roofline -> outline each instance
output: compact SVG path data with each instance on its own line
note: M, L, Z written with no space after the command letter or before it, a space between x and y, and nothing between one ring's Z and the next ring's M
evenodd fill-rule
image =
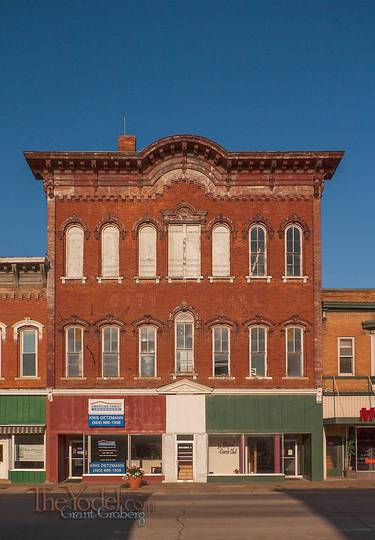
M43 263L47 261L47 257L0 257L0 264L9 263Z

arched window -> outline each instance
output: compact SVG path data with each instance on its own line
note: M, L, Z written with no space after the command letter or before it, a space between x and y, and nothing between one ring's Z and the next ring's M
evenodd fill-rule
M156 346L157 332L156 327L149 325L144 325L139 328L139 369L140 377L156 377Z
M303 341L303 328L296 326L291 326L286 328L286 377L303 377L303 350L304 346Z
M79 326L70 326L65 329L66 345L66 377L83 377L83 328Z
M139 233L139 277L156 277L156 232L155 227L149 225L145 225L140 228Z
M228 277L230 274L230 232L228 227L219 223L213 228L212 235L212 275L215 277Z
M37 377L37 358L38 336L38 330L34 328L30 327L20 329L20 377Z
M216 377L225 376L229 376L230 358L230 331L229 327L225 326L216 326L212 329L213 345L213 376Z
M119 276L119 228L113 225L106 225L102 230L101 235L102 247L102 277L111 278L115 278Z
M67 229L66 234L66 277L75 279L79 279L83 277L83 264L84 242L84 233L82 228L77 225L73 225Z
M261 225L254 225L250 228L249 241L250 255L249 260L249 264L250 268L249 270L250 276L255 277L261 277L266 276L267 272L266 265L266 232L265 228Z
M302 276L302 232L299 226L295 225L291 225L287 227L285 232L285 236L286 276L289 277L297 277Z
M110 326L104 326L102 329L102 377L119 377L119 361L120 357L119 352L119 339L120 333L118 327L114 325Z
M250 369L250 375L256 377L267 377L267 339L268 335L267 328L263 326L252 326L249 330Z
M193 372L194 364L194 318L189 312L178 313L175 319L175 355L176 373L189 373Z

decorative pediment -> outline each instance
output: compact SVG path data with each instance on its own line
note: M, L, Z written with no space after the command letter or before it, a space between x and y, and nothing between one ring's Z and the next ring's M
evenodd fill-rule
M62 320L57 324L57 328L59 332L63 332L64 328L71 325L73 326L77 325L83 327L84 331L88 331L89 327L89 322L80 318L76 315L71 315L71 316Z
M119 327L121 332L124 332L125 323L120 319L116 317L115 317L111 314L106 314L104 318L95 321L93 325L96 333L99 333L101 328L104 326L110 325L114 325Z
M183 379L167 385L157 388L157 392L160 394L208 394L212 392L213 388L191 381L187 379Z
M238 323L229 318L222 314L210 320L205 323L207 328L211 328L215 326L223 325L225 326L229 326L232 330L237 331L239 327Z
M78 215L74 214L63 222L58 232L58 236L62 241L63 239L66 231L69 226L77 225L81 226L84 231L85 238L87 241L90 237L90 233L89 229L87 225Z
M274 329L275 324L272 320L268 319L261 314L256 314L255 316L243 322L242 324L249 330L251 326L267 326L270 332Z
M215 217L207 224L206 229L206 235L208 239L212 239L212 234L213 228L217 225L226 225L229 229L233 238L236 238L237 234L237 228L233 222L229 217L222 215L224 214L219 214L219 215Z
M109 214L105 216L98 222L98 223L95 228L94 235L97 240L100 238L101 232L104 226L108 225L112 225L112 224L118 227L121 239L124 239L126 235L126 230L122 222L117 218Z
M137 239L138 233L140 228L145 225L150 225L154 226L160 239L163 238L163 230L162 226L158 220L150 216L145 215L136 222L134 224L132 228L132 237L135 241Z
M154 326L160 331L162 331L164 326L163 322L158 319L153 318L151 315L144 315L144 316L136 320L131 323L133 328L133 334L135 335L140 327L145 325L149 325Z
M300 217L296 214L293 214L287 218L281 223L278 232L280 240L281 239L282 239L286 228L290 225L296 224L300 226L306 239L309 239L311 232L307 223L304 219Z
M249 219L245 224L243 228L242 233L243 239L247 239L249 234L250 227L253 225L258 225L256 224L262 225L264 226L267 232L270 239L272 239L274 235L274 230L272 224L270 220L264 216L260 214L258 214L254 216L255 217Z
M197 311L193 306L189 305L188 305L186 301L182 301L180 305L174 308L170 313L168 320L168 324L170 328L173 326L176 316L181 313L185 313L187 312L191 314L194 319L194 324L196 329L200 328L201 326L201 319Z
M187 223L190 224L201 224L205 223L207 212L202 210L197 210L191 205L188 203L182 202L176 206L174 210L163 210L161 211L166 225L171 224Z
M281 328L281 332L285 332L287 327L290 326L300 326L304 328L306 332L310 332L312 327L312 323L304 319L298 315L292 315L290 318L279 323L279 324Z

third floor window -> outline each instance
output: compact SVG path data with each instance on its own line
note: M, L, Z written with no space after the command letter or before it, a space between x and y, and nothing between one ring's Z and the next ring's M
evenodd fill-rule
M168 232L168 275L172 277L184 278L195 278L201 276L201 266L200 237L201 229L200 225L185 225L169 225Z

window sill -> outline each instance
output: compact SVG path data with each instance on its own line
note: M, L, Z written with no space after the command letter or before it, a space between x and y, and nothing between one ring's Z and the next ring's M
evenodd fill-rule
M188 281L194 281L198 282L198 283L204 279L204 277L202 276L191 277L175 276L166 276L168 283L170 283L173 281L187 282Z
M179 372L177 373L171 373L173 380L176 380L177 377L191 377L195 380L196 378L197 380L198 374L194 372Z
M284 283L290 281L302 281L303 283L307 283L308 277L309 276L287 276L283 275L282 278L282 279Z
M210 283L212 283L216 281L227 281L231 283L233 283L235 279L235 276L208 276L208 279Z
M209 379L207 380L233 380L237 379L235 377L227 376L211 376L207 378Z
M281 380L308 380L309 378L304 376L300 376L290 377L286 376L281 378L283 379Z
M88 379L85 377L60 377L60 380L68 380L66 381L73 380L79 380L83 381Z
M119 283L121 283L124 278L122 277L124 276L117 276L109 277L97 276L96 279L99 284L100 284L104 281L116 281Z
M247 376L246 379L249 380L272 380L272 377L270 376Z
M15 377L15 380L41 380L41 377L35 376L24 376L20 377Z
M110 380L108 381L115 380L123 380L124 378L125 377L116 376L114 377L98 377L95 379L99 380L104 381Z
M5 380L5 378L4 377L0 377L0 381Z
M160 276L135 276L134 279L135 283L139 283L141 281L155 281L156 283L160 283Z
M148 376L150 377L144 376L146 377L134 377L134 380L151 380L149 381L156 380L161 380L161 377L155 376Z
M247 275L249 276L245 276L247 284L254 280L257 281L265 281L268 283L270 283L272 279L272 276L251 276Z
M75 278L71 277L61 276L60 278L62 283L64 284L68 281L77 282L86 283L86 281L87 277L79 277Z

